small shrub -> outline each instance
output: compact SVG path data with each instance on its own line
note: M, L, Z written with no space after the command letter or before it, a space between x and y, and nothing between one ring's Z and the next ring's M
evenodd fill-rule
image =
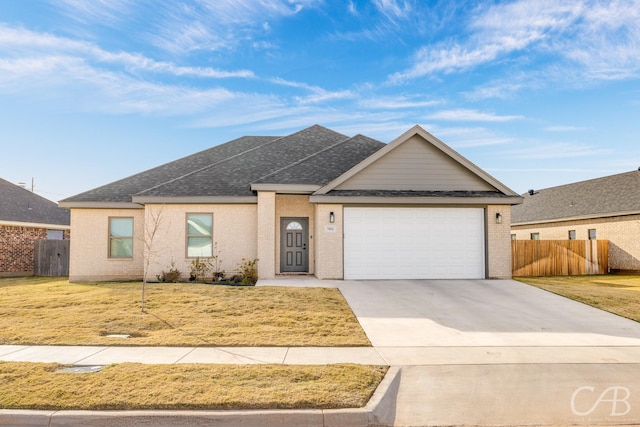
M209 277L211 270L211 263L209 259L202 259L202 261L199 257L195 257L197 258L191 261L190 272L190 281L205 281L207 277Z
M175 262L173 260L171 263L171 268L167 271L162 270L161 274L156 276L158 281L162 282L171 283L176 283L179 281L182 274L175 266Z
M258 279L257 265L258 259L248 260L243 258L241 263L238 269L243 278L240 283L253 285L257 284Z
M222 261L220 258L220 254L217 248L217 242L214 242L213 249L213 255L211 258L210 265L213 271L213 281L218 282L225 278L225 272L222 268Z

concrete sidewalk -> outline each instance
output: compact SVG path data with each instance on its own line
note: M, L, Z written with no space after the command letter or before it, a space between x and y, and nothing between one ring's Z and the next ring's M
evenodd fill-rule
M5 345L0 347L0 361L57 363L69 365L104 365L127 362L150 364L183 364L192 363L215 364L277 364L300 365L318 365L342 363L350 363L376 365L388 365L374 347L137 347L103 346L33 346Z

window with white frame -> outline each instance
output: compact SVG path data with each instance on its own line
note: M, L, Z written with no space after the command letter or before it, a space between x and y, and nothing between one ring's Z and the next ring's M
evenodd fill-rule
M588 239L591 240L596 240L596 229L589 229L588 232Z
M533 240L540 240L540 236L538 232L534 233L531 233L530 235L530 239Z
M111 217L109 220L109 258L133 258L133 218L127 217Z
M205 257L211 257L213 254L213 214L197 213L187 214L187 216L186 248L187 247L186 253L188 258Z

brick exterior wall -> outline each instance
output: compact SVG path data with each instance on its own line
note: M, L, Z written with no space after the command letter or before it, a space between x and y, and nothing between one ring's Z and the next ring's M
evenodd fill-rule
M258 191L257 222L257 244L258 270L259 278L264 279L275 278L275 235L276 201L276 192Z
M71 226L73 233L73 238L70 243L70 255L69 280L73 282L117 280L137 280L143 277L143 254L144 245L142 241L144 226L144 209L71 209ZM109 232L109 217L134 217L133 259L112 259L108 258Z
M34 271L34 248L35 240L43 239L47 239L47 230L55 228L43 228L20 226L0 225L0 276L25 275L33 275ZM64 230L64 238L68 240L70 237L70 230Z
M343 206L338 204L317 204L315 208L315 244L316 264L315 275L320 279L343 279ZM334 212L335 221L332 225L329 220L330 212Z
M253 204L191 204L189 205L146 205L145 220L147 235L154 229L153 217L159 214L160 220L156 232L156 236L152 245L146 245L145 252L150 251L148 280L155 280L162 270L167 271L171 268L171 262L182 274L184 279L188 280L192 259L186 256L186 216L190 213L204 213L213 215L213 233L214 253L218 253L221 266L228 278L238 272L238 268L243 258L250 260L257 258L257 206Z
M513 226L511 233L516 235L517 240L529 240L531 233L539 233L540 240L567 240L569 230L576 230L576 240L588 240L588 229L596 229L596 239L603 240L609 240L609 269L640 271L640 215L628 215L615 217L584 220L566 221L546 224Z
M508 279L512 277L511 253L510 235L511 231L510 223L511 213L510 206L498 205L491 205L486 208L487 216L487 254L487 269L486 276L491 279ZM501 224L496 223L496 214L501 214Z

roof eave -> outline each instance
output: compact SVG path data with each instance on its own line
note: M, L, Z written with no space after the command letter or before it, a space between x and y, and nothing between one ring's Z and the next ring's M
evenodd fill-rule
M55 224L49 223L40 223L30 222L14 221L0 220L0 225L4 226L17 227L38 228L42 228L62 230L70 230L70 225Z
M632 211L626 211L606 213L589 214L583 215L579 215L568 217L546 219L538 220L515 222L510 223L513 226L522 226L554 223L563 222L584 220L616 217L623 216L636 215L640 215L640 210L634 210Z
M133 201L141 205L146 204L257 204L257 196L181 196L177 197L163 196L134 196Z
M410 204L433 205L512 205L521 203L523 199L516 197L448 197L444 196L440 197L417 197L395 196L341 196L319 195L312 195L309 200L312 203L361 204Z
M251 185L251 191L271 191L282 194L311 194L317 191L321 186L312 184L286 184L264 183L255 183Z
M57 204L62 208L67 209L141 209L144 207L138 203L126 202L98 201L61 201Z

